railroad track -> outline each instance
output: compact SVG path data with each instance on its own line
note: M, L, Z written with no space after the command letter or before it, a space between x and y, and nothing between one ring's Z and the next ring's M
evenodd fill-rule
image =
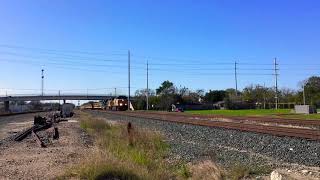
M247 121L245 120L251 121L267 123L273 123L280 124L293 125L312 126L320 126L320 121L318 120L310 120L292 119L282 118L264 117L255 117L251 116L245 117L236 117L226 116L220 115L222 116L214 115L207 115L203 116L199 115L191 115L195 117L216 118L223 118L241 121Z
M202 119L210 120L215 119L226 119L235 120L241 122L248 121L252 121L262 123L270 123L288 125L309 126L313 127L315 126L319 126L320 128L320 120L315 120L305 119L307 120L284 118L262 117L249 116L243 117L234 116L214 115L201 115L189 114L170 112L160 112L148 111L150 112L143 111L140 111L136 112L131 112L133 113L137 113L141 114L144 113L164 116L177 116L181 117L182 116L187 118Z
M203 126L214 127L239 130L242 131L247 131L251 132L269 134L277 136L286 136L320 141L320 129L306 129L302 128L284 127L279 126L275 125L264 125L245 123L241 121L237 122L233 121L228 122L218 121L214 121L206 119L201 116L196 116L200 119L194 119L195 116L191 116L187 115L173 113L173 114L153 112L126 112L106 111L106 113L125 116L140 118L150 119L180 123L183 123ZM267 119L261 121L265 122L271 119ZM292 120L286 121L291 122Z

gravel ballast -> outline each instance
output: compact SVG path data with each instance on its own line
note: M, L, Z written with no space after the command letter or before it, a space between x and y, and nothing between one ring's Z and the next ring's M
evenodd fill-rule
M171 148L171 153L175 158L184 160L188 162L204 158L210 158L217 162L226 166L232 166L236 163L250 165L257 165L286 166L290 164L295 164L319 167L320 165L320 142L288 137L280 137L264 134L225 129L191 125L164 121L141 118L129 117L120 115L110 114L100 111L87 111L95 116L105 118L114 121L126 122L130 121L134 124L132 125L159 131L165 135Z

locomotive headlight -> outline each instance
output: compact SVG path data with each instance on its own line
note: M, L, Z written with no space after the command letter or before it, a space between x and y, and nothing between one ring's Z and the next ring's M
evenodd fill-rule
M124 105L122 104L124 103L120 103L120 106Z

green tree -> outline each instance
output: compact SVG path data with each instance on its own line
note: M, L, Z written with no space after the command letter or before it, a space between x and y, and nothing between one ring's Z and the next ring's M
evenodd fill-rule
M226 91L226 95L230 97L235 96L241 96L241 92L238 90L236 94L236 90L233 88L229 88L224 91Z
M175 88L173 83L167 80L168 81L164 81L159 88L156 89L156 93L157 95L164 94L175 94L176 92L176 88Z
M223 101L226 96L226 91L222 90L208 90L210 91L206 93L204 97L205 102L211 103L215 103L219 101Z
M279 101L285 103L290 103L297 102L298 100L298 93L295 91L291 89L287 88L282 88L279 93Z
M145 110L146 108L147 102L146 104L146 99L148 90L146 89L140 89L135 92L135 101L133 103L133 107L134 105L135 109L140 110ZM153 91L149 89L149 105L150 103L150 98L155 95L154 91Z
M265 87L258 84L259 85L251 85L244 88L242 92L242 100L247 103L251 104L253 107L253 105L257 108L273 108L275 101L275 90L272 88ZM279 93L278 91L278 96L282 95L281 94L281 92Z
M320 77L316 76L313 76L309 78L305 81L305 91L306 101L308 104L316 106L316 107L320 107Z
M204 91L202 90L198 90L194 91L189 91L188 94L185 95L181 98L183 98L183 102L187 104L194 104L202 102L203 97L204 95Z
M158 96L151 96L150 95L149 100L150 109L157 110L161 109L160 108L159 106L160 102L160 97Z
M158 97L159 97L158 102L156 105L158 109L165 110L169 109L171 105L182 100L180 94L177 93L178 91L176 87L175 87L173 83L167 80L162 83L160 87L156 89L156 93Z

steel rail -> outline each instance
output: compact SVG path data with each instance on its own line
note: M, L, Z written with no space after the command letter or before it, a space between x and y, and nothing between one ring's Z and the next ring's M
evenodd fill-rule
M185 116L162 114L150 113L142 113L126 112L104 111L110 114L126 116L138 118L142 118L149 119L165 121L188 124L204 126L212 127L216 127L244 131L267 134L278 136L286 136L306 139L313 140L320 140L320 130L314 129L304 129L300 128L284 127L273 125L267 125L247 124L240 122L228 122L214 121L203 119L196 119L198 120L187 118Z
M203 119L226 119L242 121L253 121L258 122L273 123L289 125L293 125L312 126L320 126L320 120L301 119L285 118L279 118L260 116L262 117L247 116L243 117L235 116L215 115L205 115L185 114L179 113L169 112L171 113L165 112L153 112L139 111L133 113L137 113L141 114L143 113L160 115L177 116L189 117Z

